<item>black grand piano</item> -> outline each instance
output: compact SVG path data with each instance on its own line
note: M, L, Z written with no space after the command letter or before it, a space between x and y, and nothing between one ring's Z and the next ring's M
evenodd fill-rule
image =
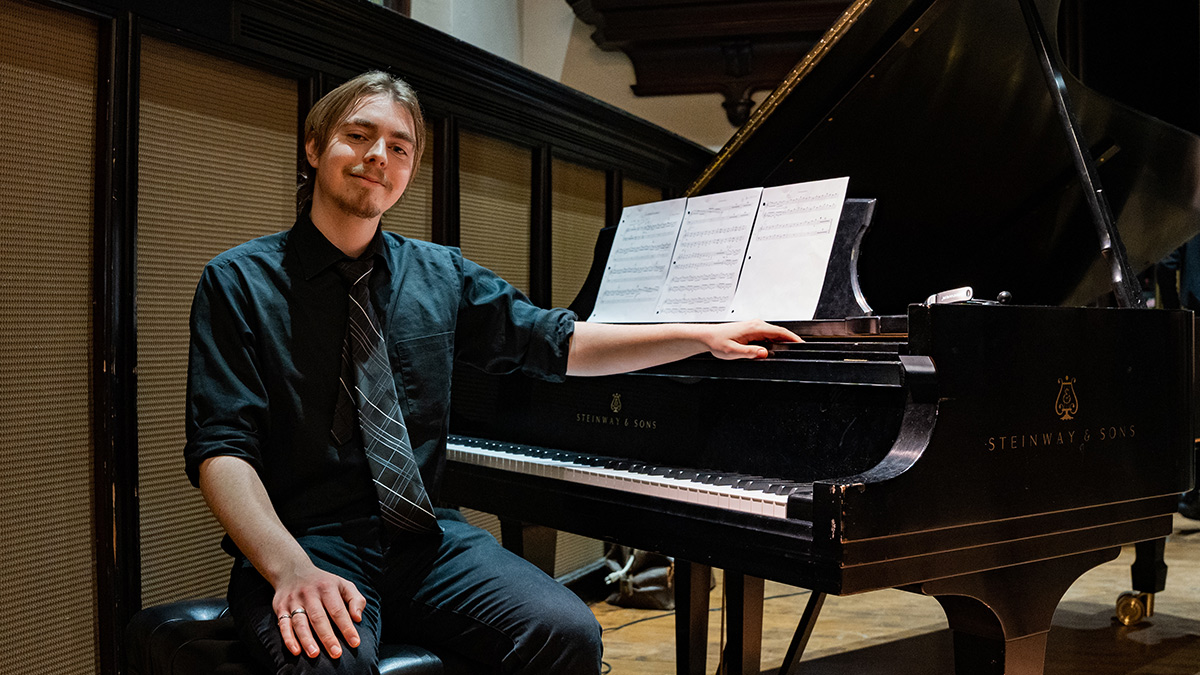
M1061 596L1082 573L1116 557L1121 546L1169 535L1178 494L1191 486L1193 471L1193 326L1190 312L1144 309L1135 275L1200 230L1200 140L1102 98L1061 72L1055 50L1056 0L861 0L855 3L695 182L691 195L849 175L850 194L816 320L788 325L808 338L758 362L725 362L703 356L629 375L544 384L513 377L458 379L443 501L677 557L679 673L704 673L703 627L709 566L725 569L731 625L727 673L755 672L762 578L814 589L809 616L823 597L897 587L938 599L954 632L957 673L1041 674L1051 618ZM584 317L595 301L597 271L574 303ZM972 301L941 303L933 294L969 285ZM812 625L808 615L794 641L786 673ZM602 234L595 263L602 267L608 251Z

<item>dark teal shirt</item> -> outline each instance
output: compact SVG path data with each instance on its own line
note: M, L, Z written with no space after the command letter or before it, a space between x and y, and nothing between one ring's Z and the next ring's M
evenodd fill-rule
M185 445L186 472L195 486L199 465L210 456L227 455L243 458L257 470L283 523L296 535L316 526L346 522L378 512L375 491L360 443L337 447L331 437L347 312L348 292L332 263L345 257L303 214L291 230L249 241L214 258L203 271L192 307ZM372 301L383 323L400 403L425 485L436 502L445 457L452 365L463 362L491 373L521 372L548 380L562 380L575 317L570 311L538 309L519 291L489 271L463 258L458 249L408 239L380 230L373 242L378 257L371 281Z

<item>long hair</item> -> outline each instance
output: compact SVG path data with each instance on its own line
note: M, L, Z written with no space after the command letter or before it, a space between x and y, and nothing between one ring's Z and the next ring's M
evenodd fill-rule
M336 129L352 112L365 97L385 96L408 112L413 120L414 145L413 168L408 183L417 175L425 143L425 123L416 94L404 80L381 71L368 71L346 82L322 97L310 110L305 120L304 143L313 142L318 154L323 153ZM301 163L300 184L297 190L297 209L302 209L311 201L316 180L317 169L303 159Z

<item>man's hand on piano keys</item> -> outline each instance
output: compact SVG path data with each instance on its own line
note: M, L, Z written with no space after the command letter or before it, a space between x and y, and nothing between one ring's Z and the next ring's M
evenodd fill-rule
M728 360L746 358L766 358L769 353L767 348L757 343L766 342L801 342L801 338L788 330L760 320L751 320L742 322L719 324L704 324L712 329L713 333L708 343L708 351L718 358Z
M758 342L798 342L800 338L786 329L758 320L732 323L702 324L650 324L640 325L576 322L568 359L568 374L585 376L615 374L651 367L706 352L722 359L766 358L769 351Z

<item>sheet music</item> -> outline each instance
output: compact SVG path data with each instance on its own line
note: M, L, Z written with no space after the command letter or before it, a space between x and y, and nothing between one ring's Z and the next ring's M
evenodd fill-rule
M833 179L768 188L762 191L756 222L746 252L746 258L729 318L800 321L813 319L820 295L848 185L848 176Z
M736 289L748 238L754 223L762 188L750 188L741 190L694 197L687 200L686 211L661 297L652 321L729 321L729 307Z
M668 270L687 203L687 199L681 198L629 207L623 209L592 314L588 320L603 322L654 322L654 313Z

